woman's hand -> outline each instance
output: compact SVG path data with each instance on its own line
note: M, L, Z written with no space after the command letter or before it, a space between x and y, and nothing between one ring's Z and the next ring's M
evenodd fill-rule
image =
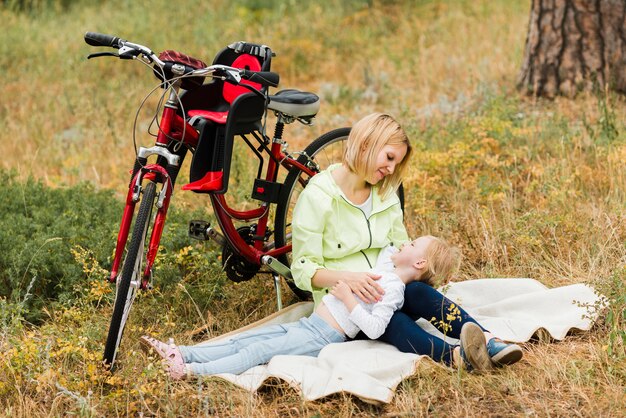
M384 293L383 289L376 281L382 276L377 274L368 272L351 272L345 274L344 280L354 294L364 301L370 303L375 303L381 300Z

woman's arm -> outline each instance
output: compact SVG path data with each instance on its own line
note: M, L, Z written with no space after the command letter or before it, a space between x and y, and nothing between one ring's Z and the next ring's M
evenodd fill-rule
M341 282L347 284L351 291L353 293L361 299L369 303L374 303L381 300L384 294L384 289L375 281L382 276L369 272L355 272L337 271L321 269L316 271L312 279L313 286L320 288L331 288Z

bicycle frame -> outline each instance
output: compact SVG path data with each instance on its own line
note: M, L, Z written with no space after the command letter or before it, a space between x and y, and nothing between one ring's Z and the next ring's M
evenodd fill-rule
M148 157L155 154L163 157L168 161L168 165L179 168L179 157L170 153L166 147L172 140L180 141L191 146L196 146L198 142L198 132L176 113L177 107L177 86L173 86L170 96L164 108L159 125L160 127L155 146L151 148L140 148L137 157L138 164L134 167L130 182L117 240L114 258L111 270L110 281L115 282L118 275L123 253L128 237L133 217L135 206L139 198L143 179L162 183L163 187L157 201L157 212L153 229L151 233L146 265L142 277L141 288L145 290L147 286L162 234L170 201L173 191L173 185L168 172L161 166L157 164L145 164Z
M261 237L265 235L267 229L268 211L266 202L256 209L245 211L236 211L229 207L225 200L224 195L211 193L210 197L217 221L226 239L233 249L251 263L260 264L263 256L274 257L291 252L291 244L267 251L263 250L263 240L257 240L253 245L249 245L238 233L232 219L247 221L254 219L258 219L256 235ZM277 161L288 170L295 167L312 177L315 173L312 170L281 152L281 139L274 139L270 151L270 158L266 172L265 181L273 182L277 181L278 170Z
M179 157L168 150L168 146L176 142L181 142L189 148L194 148L198 145L199 133L178 114L178 85L175 84L165 105L158 125L159 129L155 145L151 148L140 147L131 179L118 235L114 258L111 270L110 281L115 282L118 275L133 218L135 206L139 198L143 180L147 180L163 184L157 200L157 211L150 237L145 267L142 275L140 287L146 289L150 281L152 269L158 250L173 190L173 184L170 171L177 173L180 168ZM291 244L266 250L262 239L257 240L252 244L248 244L239 234L233 220L244 221L257 220L256 235L264 238L268 227L269 207L270 203L264 202L258 207L244 211L235 210L228 205L224 194L209 193L213 209L224 238L233 250L252 264L261 265L263 256L275 257L291 252ZM282 152L282 139L278 133L273 140L270 148L263 147L269 157L264 180L270 182L276 182L280 165L288 170L295 167L310 176L316 174L313 170ZM156 154L168 160L168 167L176 167L172 170L167 170L158 164L146 164L148 157Z

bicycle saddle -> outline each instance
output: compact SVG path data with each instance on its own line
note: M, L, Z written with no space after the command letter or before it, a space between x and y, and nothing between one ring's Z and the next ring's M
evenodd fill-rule
M318 113L320 106L320 100L318 96L312 93L291 89L286 89L278 92L274 95L269 96L268 108L286 116L302 119L306 121L311 119Z

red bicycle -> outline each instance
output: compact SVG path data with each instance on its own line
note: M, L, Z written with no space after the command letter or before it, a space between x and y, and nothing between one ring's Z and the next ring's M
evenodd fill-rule
M221 51L210 66L190 56L171 50L156 55L150 48L110 35L88 32L83 39L90 45L114 48L118 51L90 54L88 58L111 56L143 62L159 79L163 94L157 108L155 143L150 147L138 147L123 213L109 280L116 283L115 303L104 351L104 363L113 366L130 310L138 290L148 289L176 179L185 156L191 152L190 182L181 189L208 195L220 230L213 228L208 221L190 221L189 236L203 240L212 239L222 246L222 263L227 276L234 281L249 280L259 272L267 272L273 275L279 310L281 306L280 277L284 278L295 294L303 300L310 295L296 287L290 274L291 217L295 200L310 178L333 163L340 162L349 128L336 129L317 138L302 151L290 152L283 134L284 126L297 121L310 126L319 109L319 99L315 94L289 89L270 95L267 89L278 86L279 75L269 70L273 53L268 46L239 42L230 45ZM235 209L226 202L235 140L244 142L256 157L257 165L251 196L256 202L253 208ZM268 113L276 115L273 137L266 135Z

